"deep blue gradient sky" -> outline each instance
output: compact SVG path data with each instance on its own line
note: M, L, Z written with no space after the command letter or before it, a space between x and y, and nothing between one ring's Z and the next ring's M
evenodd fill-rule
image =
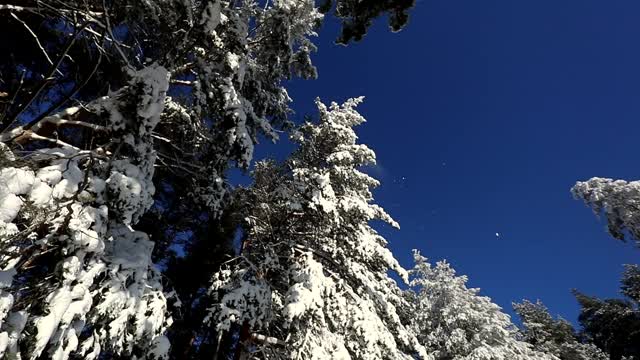
M338 32L335 22L324 27L317 42L320 51L313 57L320 73L318 81L293 81L288 88L299 120L304 114L315 114L313 100L317 95L327 102L365 94L366 99L360 110L369 121L358 129L362 141L377 151L379 166L374 172L383 183L376 192L377 200L401 223L401 231L382 228L396 255L405 266L411 266L410 249L418 248L433 261L445 258L476 287L510 312L510 303L525 298L542 300L554 312L574 322L579 309L569 289L576 288L596 296L616 296L623 263L639 262L640 250L609 238L603 224L580 202L572 199L569 190L574 182L595 176L632 179L640 178L637 144L640 122L640 1L606 1L418 0L409 25L399 33L388 33L385 19L380 19L362 42L346 47L332 44ZM257 154L281 156L283 147L265 147Z

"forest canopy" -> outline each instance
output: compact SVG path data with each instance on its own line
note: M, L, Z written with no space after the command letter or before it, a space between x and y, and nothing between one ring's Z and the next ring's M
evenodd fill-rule
M523 324L520 330L500 307L474 289L444 260L433 265L416 249L413 268L406 270L390 250L389 241L372 225L377 222L399 229L399 224L374 200L373 191L381 183L362 169L376 164L376 153L358 139L357 131L366 121L358 110L364 99L358 96L340 103L315 98L316 111L302 122L295 122L286 80L297 78L312 80L328 69L317 69L313 62L319 28L332 16L341 26L334 42L345 45L376 39L365 36L374 22L386 22L390 31L397 32L409 24L414 0L276 0L272 1L168 0L124 1L116 0L34 0L0 4L0 188L0 359L398 359L547 360L640 359L640 272L637 265L627 265L622 281L623 299L603 300L575 292L582 309L578 331L566 320L553 318L541 302L514 304ZM604 212L613 238L638 240L638 183L596 178L578 184L571 190L597 212ZM275 142L288 137L296 147L284 161L253 159L260 137ZM239 186L229 179L234 168L251 175L251 185Z

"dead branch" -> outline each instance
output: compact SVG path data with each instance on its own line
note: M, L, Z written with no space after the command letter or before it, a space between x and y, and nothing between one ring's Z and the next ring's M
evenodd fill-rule
M13 142L19 144L23 144L30 140L42 140L52 142L62 146L74 148L76 147L58 140L51 139L40 134L44 132L46 125L50 125L56 128L64 126L82 127L97 131L108 132L107 127L82 121L65 119L65 117L73 116L79 113L83 108L79 106L75 106L66 109L54 115L48 116L33 124L29 124L25 126L20 126L5 132L0 133L0 142Z
M28 25L27 23L22 20L13 12L10 13L11 16L22 24L32 36L35 40L39 48L42 52L49 63L51 65L53 65L53 62L44 48L41 43L38 37ZM61 76L62 74L57 68L56 70Z

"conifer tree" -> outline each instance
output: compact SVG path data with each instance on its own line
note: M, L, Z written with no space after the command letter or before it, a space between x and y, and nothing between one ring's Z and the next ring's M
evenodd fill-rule
M609 354L611 360L632 359L640 358L640 304L632 299L600 299L596 297L589 296L574 290L574 294L581 307L580 314L578 319L582 327L583 335L601 349Z
M633 181L629 182L622 180L616 180L596 177L584 182L578 182L571 190L573 195L578 199L582 199L598 215L603 214L607 223L608 231L613 238L624 241L630 238L636 241L640 247L640 181Z
M549 314L548 310L540 301L533 303L526 300L521 303L514 304L514 308L522 320L523 328L523 340L533 345L537 351L553 354L562 360L606 360L610 357L593 344L580 342L578 337L572 325L567 321L561 318L556 320Z
M227 264L216 276L212 290L218 294L219 302L212 307L210 320L222 331L229 331L239 325L246 334L242 337L239 351L250 352L254 358L333 359L396 359L428 356L405 324L408 307L397 284L387 273L390 269L406 279L406 273L388 250L386 240L371 227L370 220L381 220L393 226L398 226L382 208L372 203L371 189L378 185L377 181L358 169L362 166L375 163L375 155L367 146L358 143L353 127L365 121L354 108L362 99L350 99L340 106L334 103L328 107L317 101L320 118L317 124L305 123L293 137L300 148L282 165L271 162L260 163L254 174L254 185L242 194L250 208L241 255Z
M411 306L411 328L418 338L435 360L558 360L555 356L533 350L531 346L525 342L516 339L516 329L507 315L487 297L478 295L479 289L466 288L467 276L456 276L455 271L447 262L442 261L433 266L418 251L414 251L415 266L410 272L412 289L406 292Z
M128 84L116 92L90 103L87 108L101 119L100 124L76 121L75 125L110 134L107 142L114 147L98 147L85 150L59 140L54 143L60 147L39 149L20 157L6 147L2 149L3 165L0 175L0 201L2 208L0 222L0 242L4 246L1 260L2 275L0 353L12 358L44 358L67 359L72 353L87 359L97 359L101 354L161 358L167 355L167 340L162 334L172 320L168 315L159 275L151 262L152 243L145 234L131 229L152 203L153 187L152 183L154 150L152 132L160 119L168 85L168 71L161 66L153 65L131 73ZM69 122L63 117L81 109L75 106L40 122ZM38 131L32 127L31 137Z
M132 3L124 0L29 0L0 5L0 29L4 40L0 46L0 89L0 351L8 356L30 358L166 357L170 339L179 344L173 352L174 358L203 357L199 346L216 335L214 330L201 327L201 316L208 303L203 291L221 258L230 253L236 220L245 216L230 208L233 191L225 176L230 167L248 168L259 135L276 140L276 130L289 128L290 98L282 82L293 77L314 78L317 72L310 59L316 49L311 41L324 17L312 0L294 1L152 0ZM181 283L188 264L199 275ZM189 238L180 257L173 251L184 238ZM388 7L370 14L380 15L394 7Z
M625 265L621 289L625 299L601 299L586 295L574 289L574 294L581 306L581 310L579 318L583 334L602 350L610 354L612 360L640 358L640 299L639 293L640 283L640 272L637 265ZM604 214L609 234L616 239L623 241L634 240L640 247L640 181L628 181L594 177L584 182L579 182L571 189L575 198L582 199L597 215Z

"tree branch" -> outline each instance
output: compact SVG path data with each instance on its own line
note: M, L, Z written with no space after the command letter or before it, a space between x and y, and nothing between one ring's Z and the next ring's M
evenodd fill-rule
M11 12L10 15L22 24L32 36L35 40L38 46L42 52L49 63L51 65L53 65L53 62L44 48L41 43L38 37L32 30L28 25L28 24L19 18L15 13ZM64 75L57 69L56 70L60 75Z
M83 24L77 29L67 45L64 50L59 57L56 63L52 65L48 75L44 79L41 84L26 103L20 107L18 111L13 117L5 119L4 123L0 124L0 131L3 131L9 127L14 123L23 111L29 107L51 80L53 76L58 69L67 54L77 39L78 35L91 23L88 21ZM5 120L9 119L9 121Z

